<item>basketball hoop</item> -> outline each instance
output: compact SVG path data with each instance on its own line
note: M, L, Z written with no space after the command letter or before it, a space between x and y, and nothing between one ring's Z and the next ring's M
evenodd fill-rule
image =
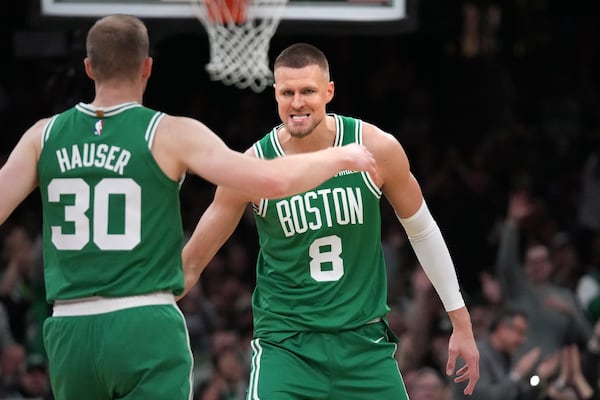
M250 88L257 93L261 92L269 85L273 83L273 74L269 67L269 60L268 53L270 41L279 23L288 0L191 0L194 12L207 31L210 47L210 60L206 67L207 72L212 80L219 80L228 85L234 85L241 89Z

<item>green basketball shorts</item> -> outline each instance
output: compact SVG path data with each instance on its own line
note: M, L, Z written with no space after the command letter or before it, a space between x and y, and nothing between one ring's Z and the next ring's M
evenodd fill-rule
M383 320L352 330L336 332L300 332L280 342L257 338L252 341L252 361L247 400L408 400L408 396L394 356L398 340Z
M51 316L44 322L44 342L48 356L51 387L56 400L190 400L192 396L192 357L184 317L172 300L170 304L152 304L87 315Z

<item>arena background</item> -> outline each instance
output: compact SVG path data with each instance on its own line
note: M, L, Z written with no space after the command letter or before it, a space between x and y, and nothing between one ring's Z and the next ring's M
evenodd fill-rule
M508 196L514 189L527 188L543 205L541 236L565 232L575 238L584 227L577 217L582 195L582 168L585 160L597 151L600 103L599 58L600 2L543 0L531 1L420 0L411 2L410 19L382 29L367 29L359 23L335 27L307 22L283 22L270 43L271 58L288 45L301 40L317 45L328 55L337 93L328 111L357 116L395 134L404 145L433 212L447 240L466 293L475 296L479 288L477 272L488 269L494 263L497 225L504 216ZM93 87L83 72L84 40L92 18L43 18L37 1L2 1L0 7L0 156L4 160L25 130L38 119L68 108L78 101L92 101ZM148 19L155 67L145 98L145 105L171 113L199 118L220 135L230 147L242 151L279 121L271 89L259 94L210 81L204 67L208 60L208 40L200 24L195 20ZM210 200L214 188L198 177L188 177L181 191L185 228L191 230ZM25 224L34 232L40 225L39 195L35 192L0 229L2 235L11 224ZM250 217L242 222L231 243L242 244L252 261L257 242ZM384 240L391 240L399 225L390 213L384 220ZM251 283L252 271L246 272Z

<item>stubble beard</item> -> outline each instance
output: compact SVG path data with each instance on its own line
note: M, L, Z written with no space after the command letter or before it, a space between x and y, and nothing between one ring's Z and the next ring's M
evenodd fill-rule
M295 128L294 126L290 126L290 124L286 124L286 129L289 135L294 138L300 139L310 135L323 120L322 118L321 120L317 121L315 121L309 126L305 128L303 127Z

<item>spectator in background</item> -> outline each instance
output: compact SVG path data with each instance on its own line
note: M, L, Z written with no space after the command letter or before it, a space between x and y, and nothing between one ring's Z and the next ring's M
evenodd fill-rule
M492 272L488 271L488 269L484 269L478 276L479 280L479 290L470 293L469 301L475 338L478 340L485 338L489 333L492 320L497 311L503 308L504 304L504 299L501 284Z
M515 358L518 349L525 342L528 326L528 316L520 310L509 308L505 308L496 312L491 322L489 335L485 338L478 340L478 346L480 353L480 384L476 388L471 398L473 400L503 400L534 399L538 394L539 388L530 386L529 379L534 372L540 358L540 348L536 347L531 349L523 355ZM547 380L558 362L558 357L555 355L543 362L537 372L540 379ZM452 385L452 400L468 399L458 385Z
M2 255L5 266L0 281L0 301L7 311L12 335L15 340L26 346L27 342L27 331L28 317L32 304L32 292L30 282L30 276L32 271L35 253L34 248L34 240L23 225L15 225L8 232L3 244Z
M19 397L21 380L25 370L26 356L26 350L20 343L13 343L3 349L0 355L0 399L7 399L13 397Z
M584 309L591 322L594 323L600 318L600 233L593 236L590 240L588 264L586 265L585 272L577 282L576 293L578 300Z
M552 262L554 266L554 270L552 279L554 283L571 291L576 291L578 282L583 273L583 268L579 254L579 250L567 232L557 232L553 237L549 246Z
M577 344L571 344L563 347L558 354L559 362L558 375L548 382L542 382L543 396L538 396L546 400L590 400L595 398L595 393L593 388L585 376L582 367L581 352Z
M430 367L422 367L406 374L405 379L408 394L411 400L450 400L448 386L447 382L438 371Z
M436 371L443 376L448 358L447 350L452 332L452 325L444 311L443 305L435 294L435 290L421 266L417 263L410 274L410 288L412 292L412 297L406 299L406 304L404 329L401 334L398 349L395 355L400 371L411 374L423 367L428 367Z
M595 143L595 149L586 156L581 173L581 191L579 195L579 200L576 217L578 222L580 247L584 257L584 262L592 261L586 258L592 253L590 247L595 236L600 235L600 151L596 150L600 145Z
M50 307L45 298L41 237L26 225L18 223L13 225L8 225L7 234L3 242L2 252L5 265L0 282L0 300L9 320L10 333L13 339L24 345L30 352L45 354L42 336L43 321L50 315ZM2 318L0 314L0 327Z
M202 291L201 285L197 284L190 291L186 297L179 302L179 306L185 318L190 338L190 346L195 359L198 357L203 358L208 357L211 334L216 330L218 318L213 308L212 303L205 298Z
M32 354L27 357L25 372L23 373L19 387L20 392L24 399L47 400L53 400L54 397L50 389L49 379L46 361L44 357L38 354Z
M240 400L245 398L249 365L246 361L245 355L250 350L245 343L241 341L239 336L236 331L230 330L218 330L211 336L210 351L210 364L199 367L205 370L195 378L196 391L195 400Z
M524 192L516 192L511 195L505 220L500 238L496 268L496 274L502 285L502 289L507 303L525 311L529 318L529 331L527 339L519 351L521 355L535 347L540 347L543 358L553 354L565 345L571 343L585 343L591 334L591 326L573 292L552 282L553 267L548 247L542 243L525 243L525 254L522 261L520 245L521 241L520 230L524 221L534 213L535 207L528 194Z
M592 335L584 348L581 349L581 367L582 373L594 392L594 397L596 400L600 399L600 320L597 320L594 325L594 330Z
M210 374L205 381L201 383L196 398L199 400L242 400L246 399L247 371L243 356L239 351L233 348L227 348L212 355L212 369Z
M0 304L0 353L7 347L15 342L11 332L9 320L4 305Z
M595 393L594 389L583 373L580 349L577 344L571 344L563 347L560 352L560 372L558 376L548 387L547 391L549 399L556 400L561 400L568 396L575 394L576 400L589 400L595 397Z
M415 370L427 363L431 357L431 353L439 346L429 346L432 337L438 330L435 326L443 309L442 305L435 293L435 289L419 264L413 268L410 278L410 287L412 291L412 296L406 299L407 303L405 314L406 323L405 328L400 337L399 348L395 355L401 372ZM439 372L443 372L443 367L439 365L429 365Z

